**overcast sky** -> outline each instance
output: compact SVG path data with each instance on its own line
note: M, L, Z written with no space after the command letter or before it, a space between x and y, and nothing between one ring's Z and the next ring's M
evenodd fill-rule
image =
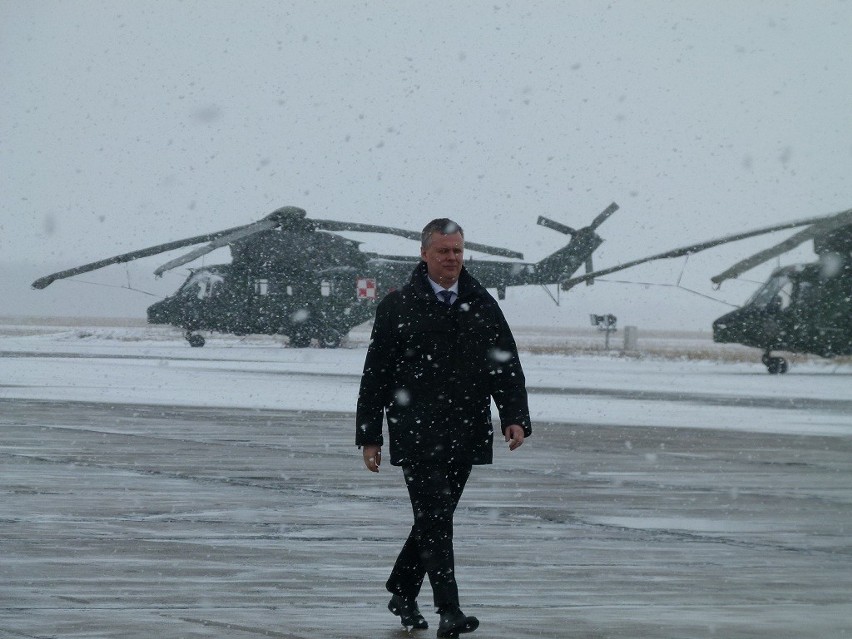
M598 230L606 241L594 258L599 267L740 230L843 210L852 204L852 1L754 0L448 2L78 1L0 0L0 176L0 286L7 305L0 314L101 312L142 317L151 297L106 292L96 285L62 281L39 293L28 290L33 277L130 250L250 222L287 203L305 208L310 216L388 224L419 230L431 217L452 216L464 226L469 240L510 247L536 261L564 244L566 237L534 225L538 214L582 227L613 200L622 208ZM671 288L601 283L563 296L557 308L541 290L511 291L505 306L509 319L580 325L591 312L616 312L625 323L703 329L727 307ZM739 304L756 285L734 281L713 294L708 278L737 260L786 236L775 236L683 260L624 273L618 278L674 284L682 272L685 285ZM167 294L179 284L185 272L157 282L149 274L171 254L99 276ZM810 246L784 259L784 263L811 260ZM416 244L399 239L392 252L417 252Z

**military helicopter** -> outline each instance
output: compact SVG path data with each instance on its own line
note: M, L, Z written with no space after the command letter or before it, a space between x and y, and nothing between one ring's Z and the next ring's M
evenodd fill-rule
M190 346L202 347L206 340L199 330L237 334L286 334L292 347L308 347L315 340L320 347L336 347L349 330L371 318L380 297L406 283L419 258L362 252L358 242L340 235L344 231L389 234L420 241L419 232L378 225L308 218L305 210L288 205L251 224L153 246L48 275L33 282L33 288L42 289L59 279L193 245L204 245L155 269L156 276L195 260L220 247L230 246L232 262L191 269L189 276L176 293L147 308L148 323L172 325L183 329ZM557 284L584 265L589 272L593 269L591 255L603 241L594 230L619 208L614 202L596 217L588 227L574 229L544 217L537 219L539 224L572 236L569 244L535 263L466 259L466 266L485 287L495 289L502 300L508 286ZM520 252L465 241L467 250L523 261Z
M727 236L639 259L564 280L561 284L563 290L568 290L578 283L655 260L686 256L723 244L782 230L806 227L782 242L741 261L710 279L717 286L812 239L818 260L814 263L791 265L775 269L767 281L739 308L713 321L713 337L715 342L740 344L764 350L762 360L770 374L787 373L788 364L785 358L772 355L772 350L814 354L826 358L852 354L852 209L835 214L796 221Z

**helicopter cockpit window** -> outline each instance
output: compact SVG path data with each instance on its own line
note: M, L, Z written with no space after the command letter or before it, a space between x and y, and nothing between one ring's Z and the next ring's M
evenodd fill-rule
M794 283L788 279L779 290L775 299L775 303L778 308L782 310L787 308L790 304L792 300Z
M780 274L773 277L762 286L752 297L747 304L751 304L757 307L781 310L787 308L791 302L793 290L793 281L785 274Z
M203 270L194 272L181 288L181 292L183 295L205 299L213 296L217 293L220 286L224 281L224 277L216 273L209 271Z
M269 279L256 279L254 285L255 293L260 296L267 296L269 293Z

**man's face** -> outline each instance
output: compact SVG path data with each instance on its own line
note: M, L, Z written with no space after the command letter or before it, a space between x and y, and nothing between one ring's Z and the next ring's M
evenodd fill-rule
M431 279L445 288L449 288L458 280L463 263L464 241L462 235L458 232L452 234L444 235L438 232L434 232L431 237L431 242L427 248L421 248L421 256L427 265L428 274Z

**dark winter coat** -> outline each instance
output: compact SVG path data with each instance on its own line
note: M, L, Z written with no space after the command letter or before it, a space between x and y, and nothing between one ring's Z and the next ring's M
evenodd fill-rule
M528 437L531 432L525 380L512 334L498 304L482 285L463 268L459 280L458 297L451 307L438 299L427 280L425 263L421 262L413 273L410 282L401 289L390 293L379 303L362 377L357 409L356 444L360 446L370 444L383 445L382 426L384 412L388 422L391 464L398 465L455 460L488 465L492 460L493 430L491 419L491 397L496 402L503 431L511 424L521 425Z

